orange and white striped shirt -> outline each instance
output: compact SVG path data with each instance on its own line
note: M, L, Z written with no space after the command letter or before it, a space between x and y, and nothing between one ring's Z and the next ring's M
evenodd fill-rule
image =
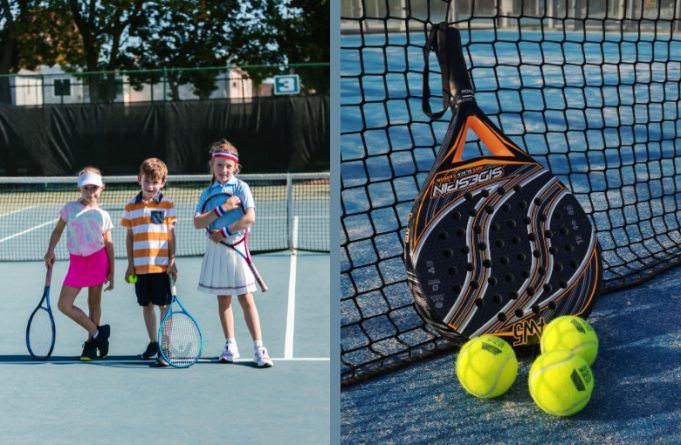
M166 272L169 264L169 240L177 218L173 201L159 193L150 201L143 201L141 192L126 204L124 214L121 220L121 225L132 230L133 240L133 263L136 274L141 274Z

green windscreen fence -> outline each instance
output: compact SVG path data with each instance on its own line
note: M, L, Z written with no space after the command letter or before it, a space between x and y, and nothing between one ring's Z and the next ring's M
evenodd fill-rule
M593 221L602 249L606 291L635 285L681 262L681 94L681 3L672 1L567 1L387 1L355 0L342 2L341 75L341 348L342 384L347 385L453 347L419 318L407 285L402 253L405 226L412 203L435 158L451 115L448 111L440 120L430 121L421 110L423 76L429 75L433 110L442 109L442 85L437 61L431 56L429 73L424 73L423 49L432 25L446 20L461 31L465 55L480 107L511 138L567 185ZM479 141L471 139L465 149L480 150Z

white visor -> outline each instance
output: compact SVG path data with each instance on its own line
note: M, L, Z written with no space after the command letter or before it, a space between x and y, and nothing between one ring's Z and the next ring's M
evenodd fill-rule
M78 179L78 187L83 187L87 185L94 185L99 187L103 187L102 177L95 173L89 172L79 174Z

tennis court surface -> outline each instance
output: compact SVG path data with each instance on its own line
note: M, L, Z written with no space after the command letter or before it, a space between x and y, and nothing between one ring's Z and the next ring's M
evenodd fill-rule
M6 405L0 423L3 443L24 444L120 443L133 444L165 443L169 444L280 443L316 444L329 442L330 413L328 204L329 186L328 174L243 176L252 185L259 216L249 239L255 262L271 291L255 294L265 344L275 364L272 369L258 369L252 362L252 344L239 304L233 299L237 343L242 357L234 364L221 364L216 361L224 343L215 297L196 290L205 240L203 232L194 229L191 221L196 200L209 177L170 177L165 192L174 199L178 214L178 297L203 330L204 352L198 363L188 369L154 368L152 362L138 358L148 341L141 310L136 301L133 286L124 282L125 258L124 229L118 224L125 202L139 190L134 178L109 178L99 204L110 213L115 224L113 234L117 259L115 289L102 295L103 324L111 324L109 358L85 363L79 360L86 333L57 310L57 298L68 266L65 238L60 241L52 282L51 297L57 332L55 349L49 360L41 363L30 358L25 345L26 321L42 295L45 269L41 260L61 205L78 197L74 179L36 178L20 180L6 178L0 188L0 262L0 300L6 316L0 332L0 396ZM82 291L75 303L87 311L87 294Z
M0 423L4 443L22 444L121 443L131 444L170 443L222 444L227 443L329 443L329 332L328 255L301 253L295 256L284 254L259 255L254 258L272 290L255 294L261 318L264 340L275 363L272 369L258 369L252 363L252 344L239 307L235 306L236 335L242 358L232 365L218 363L217 358L224 341L217 313L217 298L196 291L200 258L179 258L178 296L200 324L204 335L204 354L200 362L187 369L151 368L152 361L138 359L148 342L140 308L136 302L133 286L123 283L124 260L115 262L118 273L115 290L103 294L103 320L112 326L110 355L107 359L86 363L78 361L85 332L56 310L56 300L67 266L65 261L58 262L54 273L52 298L57 328L56 346L51 358L45 362L33 361L27 353L24 338L26 320L42 294L44 267L40 262L1 263L0 292L5 318L0 335L0 396L6 405ZM296 261L297 274L291 283L291 261ZM82 293L76 301L84 309L87 297ZM291 303L295 305L294 316L286 316Z
M584 410L569 418L557 418L544 413L532 402L527 384L532 358L519 358L519 371L516 381L508 392L497 399L485 400L468 395L458 382L455 372L456 353L449 353L350 387L341 394L341 429L343 444L379 443L412 444L451 443L464 444L500 443L623 444L678 444L681 436L681 402L679 387L681 379L681 315L673 309L681 303L681 269L675 269L641 286L603 296L597 302L589 320L599 336L600 348L598 357L592 367L595 383L591 400Z

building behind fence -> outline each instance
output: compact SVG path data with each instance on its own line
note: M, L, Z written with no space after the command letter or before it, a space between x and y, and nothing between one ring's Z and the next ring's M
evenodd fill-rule
M287 67L265 66L160 69L107 72L69 72L58 66L40 66L34 71L23 69L16 74L0 76L0 81L9 82L11 105L22 106L36 106L56 104L109 103L130 103L181 100L216 99L227 99L237 102L250 102L253 97L273 96L273 74L300 73L302 86L301 93L307 95L319 94L318 79L323 79L325 70L328 84L328 63L291 64ZM315 81L305 82L315 75ZM321 89L328 91L328 86Z

